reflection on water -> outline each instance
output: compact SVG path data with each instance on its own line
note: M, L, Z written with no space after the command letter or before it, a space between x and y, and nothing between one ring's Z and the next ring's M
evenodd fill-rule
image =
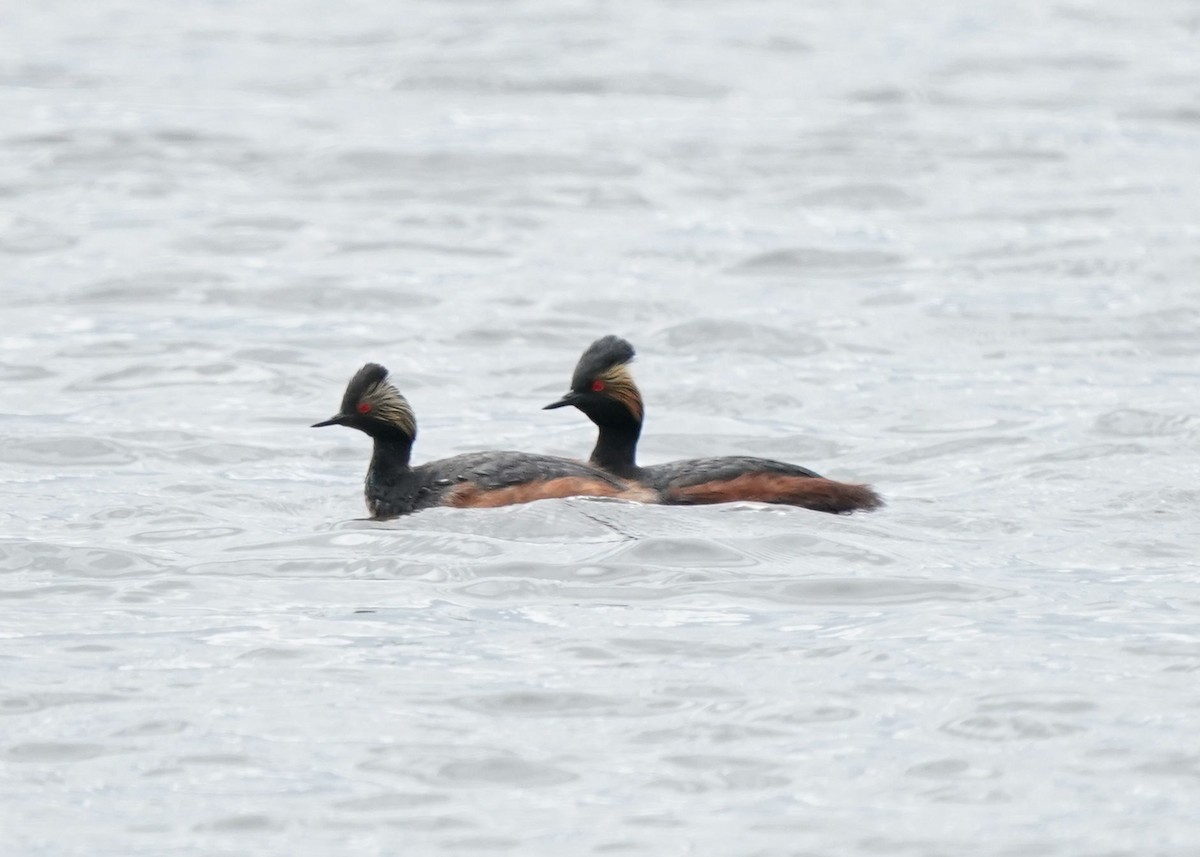
M1197 190L1195 10L1171 1L1130 12L1121 4L756 4L429 4L404 9L368 0L333 6L265 2L208 7L199 19L160 7L13 5L0 36L0 239L5 311L0 314L0 522L0 636L3 642L0 850L7 854L391 853L398 833L414 853L855 854L1004 854L1191 854L1196 840L1197 501ZM584 456L594 431L579 415L539 410L562 389L583 345L610 331L634 341L647 412L643 460L739 452L797 461L836 478L876 483L890 503L881 514L843 518L749 504L687 509L577 499L492 510L437 510L383 524L362 520L367 439L309 431L336 404L348 373L368 359L389 365L420 416L419 460L492 446Z

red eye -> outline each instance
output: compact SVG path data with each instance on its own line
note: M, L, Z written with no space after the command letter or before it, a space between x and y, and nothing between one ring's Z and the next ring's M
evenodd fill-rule
M362 402L357 406L357 410L361 413L365 414L371 412L371 405L366 402Z
M591 385L591 390L595 392L602 392L605 388L604 382L599 380L595 380Z

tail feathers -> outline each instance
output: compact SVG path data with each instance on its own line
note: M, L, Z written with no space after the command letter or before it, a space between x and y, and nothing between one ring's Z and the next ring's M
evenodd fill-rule
M885 505L882 499L869 485L844 483L823 478L764 473L749 473L727 480L710 482L684 487L669 487L665 492L664 503L679 505L711 504L741 501L753 501L796 506L827 513L840 514L874 510Z

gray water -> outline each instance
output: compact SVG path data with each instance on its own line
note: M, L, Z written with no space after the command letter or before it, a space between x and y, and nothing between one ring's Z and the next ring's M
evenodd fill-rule
M8 1L0 11L0 516L0 854L9 855L511 854L516 855L1194 855L1200 848L1200 603L1196 557L1200 549L1200 7L1189 1L793 2L256 2ZM577 412L539 410L563 392L580 349L610 331L632 339L648 411L642 461L731 452L774 456L881 489L889 508L849 519L746 503L686 510L577 499L490 510L436 510L384 524L361 520L368 439L348 430L307 428L336 410L346 379L365 360L386 363L418 413L420 460L488 447L586 455L592 428Z

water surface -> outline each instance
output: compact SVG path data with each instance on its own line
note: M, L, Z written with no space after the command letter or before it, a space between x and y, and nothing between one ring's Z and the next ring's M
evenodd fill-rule
M1193 2L677 3L237 3L189 7L104 0L6 4L0 40L0 493L0 720L0 842L6 855L464 854L565 855L1190 855L1197 841L1200 497L1200 250L1200 17ZM580 499L482 511L437 510L385 524L360 520L368 440L353 432L307 428L336 409L346 379L367 359L387 364L419 414L421 459L494 446L583 456L593 433L576 412L539 410L563 392L580 349L610 331L632 339L648 411L642 460L737 452L778 457L879 487L891 504L882 514L844 518L750 504L677 510Z

